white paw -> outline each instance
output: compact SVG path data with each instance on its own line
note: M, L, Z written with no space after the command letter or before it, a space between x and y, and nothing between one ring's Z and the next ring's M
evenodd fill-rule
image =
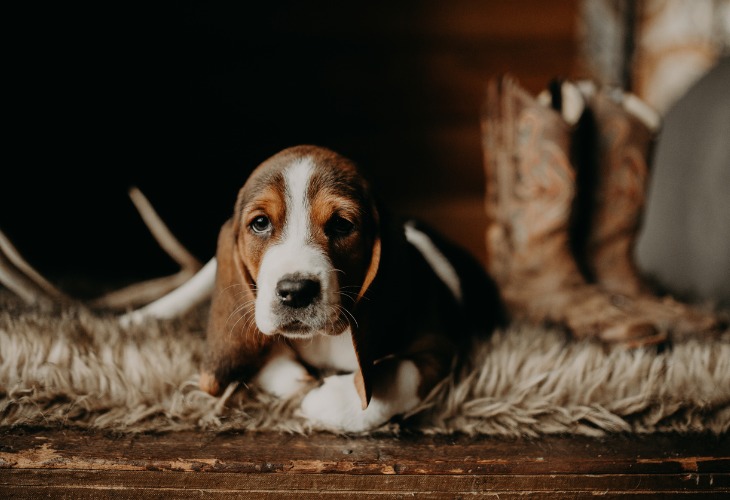
M312 378L304 367L298 362L284 355L273 357L269 362L265 364L256 376L252 382L257 385L264 391L280 398L288 398L304 390L312 380Z
M327 376L322 386L312 390L306 395L301 405L301 412L316 429L327 430L338 432L360 432L373 429L384 423L393 416L378 402L373 399L366 410L362 410L361 400L356 390L354 382L354 374Z

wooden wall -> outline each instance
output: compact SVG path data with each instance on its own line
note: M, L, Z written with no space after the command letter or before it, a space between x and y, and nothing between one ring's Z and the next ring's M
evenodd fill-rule
M62 272L152 274L170 270L170 263L146 234L125 196L127 186L140 185L185 244L204 260L212 255L219 226L230 214L235 194L252 168L279 149L304 142L325 145L349 155L371 171L386 200L397 208L422 216L483 257L482 170L478 119L486 79L509 71L536 93L553 77L574 75L576 64L576 19L579 0L433 0L309 1L282 0L277 2L182 2L174 6L114 7L98 3L87 9L55 6L56 11L24 11L15 17L16 41L25 43L28 53L14 61L11 82L23 106L12 118L18 125L10 142L25 153L9 167L18 176L0 185L0 225L41 268ZM50 213L54 215L40 233L30 226Z

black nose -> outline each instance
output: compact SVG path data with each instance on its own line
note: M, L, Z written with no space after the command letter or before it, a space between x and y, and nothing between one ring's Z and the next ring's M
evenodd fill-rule
M284 278L278 282L276 289L276 293L281 303L286 306L294 308L301 308L310 305L318 296L320 292L320 283L318 280L303 278Z

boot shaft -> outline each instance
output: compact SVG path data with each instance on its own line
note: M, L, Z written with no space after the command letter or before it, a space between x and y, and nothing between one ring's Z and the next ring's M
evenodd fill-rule
M487 240L488 269L497 280L506 286L545 287L549 289L582 281L570 253L568 230L575 193L575 173L570 163L569 155L571 128L557 112L540 103L509 78L490 82L482 126L487 187L486 208L489 221Z
M591 116L594 149L586 152L576 162L584 172L584 177L591 180L578 188L586 189L590 204L587 208L587 225L581 229L585 231L582 241L573 247L582 269L590 281L594 281L614 291L629 294L636 294L646 290L635 264L634 250L641 224L646 198L651 157L659 124L658 115L651 110L634 96L617 90L602 89L598 91L586 92L587 111ZM581 241L579 235L575 241Z

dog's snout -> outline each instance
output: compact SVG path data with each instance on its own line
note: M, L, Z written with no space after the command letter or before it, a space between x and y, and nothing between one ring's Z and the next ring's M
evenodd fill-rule
M279 281L276 288L276 293L279 300L283 305L294 308L300 308L305 307L313 303L320 293L321 287L319 280L309 278L293 277L286 277Z

